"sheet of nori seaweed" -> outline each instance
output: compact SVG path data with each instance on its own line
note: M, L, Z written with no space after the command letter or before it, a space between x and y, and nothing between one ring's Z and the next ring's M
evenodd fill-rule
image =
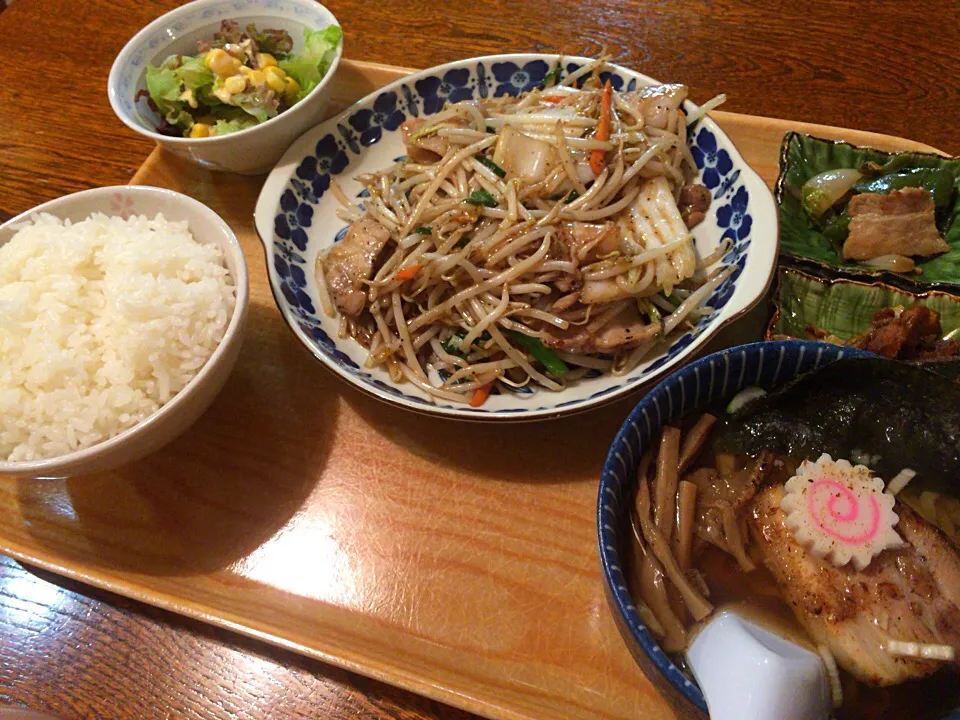
M938 488L953 484L960 470L960 385L936 373L913 365L877 358L851 358L834 363L807 375L743 408L737 414L724 416L716 435L716 445L721 450L755 454L767 448L793 458L814 460L824 453L856 463L857 459L870 458L867 463L876 474L888 481L903 468L914 469L925 483Z

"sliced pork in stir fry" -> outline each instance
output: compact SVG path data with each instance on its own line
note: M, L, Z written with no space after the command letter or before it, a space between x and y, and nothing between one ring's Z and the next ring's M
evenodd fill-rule
M325 264L325 272L326 282L338 310L346 315L355 316L361 313L365 305L366 297L364 282L370 279L374 264L389 239L389 232L378 223L369 218L363 218L352 225L342 241L334 245L328 254Z

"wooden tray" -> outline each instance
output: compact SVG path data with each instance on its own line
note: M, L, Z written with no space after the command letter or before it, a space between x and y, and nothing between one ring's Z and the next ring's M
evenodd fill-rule
M163 451L120 472L60 481L18 481L0 477L0 549L15 558L123 595L254 636L492 718L667 718L672 713L635 665L617 631L605 601L596 549L595 512L597 479L608 444L635 397L577 417L521 426L469 425L423 417L382 405L339 382L302 348L280 318L268 286L262 249L252 226L252 209L263 179L210 173L155 149L132 182L169 187L194 196L218 211L235 230L246 252L252 281L249 326L240 362L216 403L188 434ZM791 128L884 148L931 150L925 145L868 133L719 112L713 113L747 159L772 185L782 135ZM356 62L342 63L331 113L408 71ZM765 308L719 337L714 346L761 337Z

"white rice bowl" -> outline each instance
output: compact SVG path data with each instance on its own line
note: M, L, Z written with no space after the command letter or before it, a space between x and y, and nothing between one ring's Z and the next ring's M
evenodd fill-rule
M185 223L137 216L126 219L96 213L74 224L44 213L19 226L15 235L0 248L0 461L25 462L60 456L100 443L141 422L171 400L201 369L222 341L235 306L236 292L219 246L196 242Z

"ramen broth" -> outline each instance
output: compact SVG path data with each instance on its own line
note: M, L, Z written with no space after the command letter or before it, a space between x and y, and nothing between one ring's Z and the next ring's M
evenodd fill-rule
M747 573L735 557L698 536L694 540L691 576L714 608L714 612L724 609L733 609L749 619L790 640L815 652L817 648L788 605L781 597L775 579L751 549L752 542L744 525L743 539L747 554L755 567ZM869 687L840 669L843 703L832 715L837 720L878 720L882 718L928 720L939 718L952 708L957 698L958 678L952 668L946 667L926 678L889 687ZM744 455L733 455L715 452L709 439L696 459L680 476L681 480L699 471L704 473L721 467L724 471L717 482L729 482L730 477L743 479L750 476L757 459ZM671 606L688 630L688 641L696 634L695 623L675 592L670 592ZM780 457L767 482L784 482L794 473L798 463ZM638 541L632 543L631 591L636 599L641 599ZM923 487L911 487L910 498L919 497ZM675 660L683 666L683 658L678 654ZM741 516L750 510L740 509Z

